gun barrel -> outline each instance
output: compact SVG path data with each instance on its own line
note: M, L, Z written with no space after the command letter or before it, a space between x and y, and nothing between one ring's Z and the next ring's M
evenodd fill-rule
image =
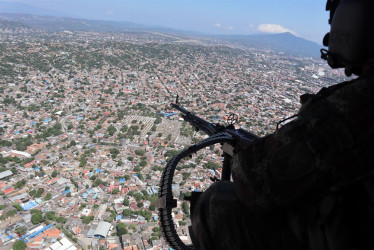
M185 114L192 113L190 112L176 104L172 103L170 104L171 106L172 107L176 109Z
M172 103L171 102L171 107L172 107L178 110L185 115L181 116L185 119L184 120L188 122L198 130L202 130L203 131L210 136L218 132L218 129L216 125L205 120L199 117L187 110L183 108L176 104Z

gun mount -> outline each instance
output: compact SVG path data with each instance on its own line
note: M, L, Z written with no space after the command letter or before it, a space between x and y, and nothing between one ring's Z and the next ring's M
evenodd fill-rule
M234 125L238 119L236 115L231 114L227 120L231 122L226 126L216 123L217 124L211 123L197 116L193 113L181 107L178 102L178 96L176 102L171 104L172 107L180 111L184 120L192 125L198 132L200 130L210 136L208 138L185 149L173 157L167 164L161 177L158 201L158 209L162 233L165 239L173 249L182 250L189 250L194 249L193 246L188 246L184 244L177 234L172 217L172 209L177 206L177 200L173 198L172 189L172 184L175 170L179 162L184 158L189 156L206 147L219 143L222 145L223 155L224 156L221 180L226 180L230 181L231 175L231 158L237 151L248 146L255 140L259 138L258 136L241 128L235 129ZM193 193L190 199L195 200L199 197ZM193 210L193 205L190 209Z

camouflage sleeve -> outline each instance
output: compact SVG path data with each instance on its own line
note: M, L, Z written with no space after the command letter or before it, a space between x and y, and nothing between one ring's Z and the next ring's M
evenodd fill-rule
M373 152L374 127L369 122L374 115L374 81L370 78L360 79L345 83L326 89L321 90L318 94L309 96L300 110L298 118L282 127L274 133L259 140L249 147L237 154L233 160L233 177L237 194L241 201L254 211L263 212L273 209L290 205L298 199L308 194L318 194L342 182L353 181L372 170L374 165Z

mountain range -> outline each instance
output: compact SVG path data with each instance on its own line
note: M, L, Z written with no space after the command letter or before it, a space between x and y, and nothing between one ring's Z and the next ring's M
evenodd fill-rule
M297 37L287 31L286 33L272 34L241 35L225 36L220 36L221 39L251 47L265 49L269 49L287 54L303 56L308 57L319 58L320 54L319 52L322 46L314 42L298 37Z
M191 31L187 31L161 27L145 25L129 22L119 22L100 20L88 20L84 19L67 17L46 15L27 14L19 13L0 13L0 28L8 28L20 27L41 30L50 32L69 31L83 31L106 32L154 32L171 34L183 37L208 38L213 38L228 42L255 48L268 49L278 52L282 52L290 55L319 58L319 51L321 46L314 42L297 37L290 33L272 34L236 35L210 35ZM44 13L44 10L39 10L38 13Z
M22 13L43 16L41 15L59 16L57 17L66 16L72 16L69 14L49 9L32 6L27 4L8 1L2 1L0 0L0 13Z

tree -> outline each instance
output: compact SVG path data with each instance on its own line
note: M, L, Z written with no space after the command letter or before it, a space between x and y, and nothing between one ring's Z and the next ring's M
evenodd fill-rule
M44 199L46 201L51 199L52 197L51 193L47 193Z
M11 141L4 140L0 140L0 146L3 147L9 147L13 144L12 143Z
M185 172L181 175L183 175L183 180L186 180L190 177L191 173Z
M126 132L128 130L128 126L126 125L125 125L121 128L121 132Z
M125 198L124 197L123 204L125 206L129 206L129 200Z
M143 209L141 210L137 210L136 213L137 215L141 215L142 216L148 221L150 221L152 217L152 213L149 211Z
M99 186L102 182L100 179L96 179L92 185L94 187L95 187Z
M43 188L39 188L36 193L35 197L37 198L41 197L44 192L44 189Z
M132 215L134 213L132 211L128 209L124 209L122 213L124 215L122 216L128 217Z
M176 150L169 150L165 153L165 157L171 158L177 154L179 152Z
M21 227L17 227L15 230L16 233L20 236L24 235L27 231L26 227L22 226Z
M117 226L117 235L120 236L121 236L128 233L126 226L124 223L118 223Z
M183 202L182 205L182 209L184 213L188 215L189 213L189 207L187 202Z
M136 151L135 149L135 154L139 156L143 156L145 153L145 151L141 149L137 149Z
M44 176L45 174L45 172L43 168L41 166L39 170L40 174L39 176Z
M11 209L13 210L9 210L6 212L1 217L0 215L0 220L5 220L10 217L13 217L17 212L17 210L15 209Z
M44 219L41 212L39 212L34 214L33 214L31 218L31 221L34 225L39 224L44 221Z
M45 218L49 220L55 220L56 218L56 216L54 212L50 211L45 214Z
M162 119L159 115L154 122L154 124L158 124L162 122Z
M149 205L149 210L154 211L155 211L156 207L157 206L153 203L151 203L150 207Z
M65 224L67 221L67 219L63 217L56 217L56 219L55 219L58 223Z
M14 202L13 207L17 209L17 211L22 211L23 210L21 206L17 203L15 203Z
M26 183L26 181L27 180L23 179L19 181L14 184L14 188L18 189L19 188L23 187Z
M137 194L134 194L134 197L136 200L138 202L143 199L143 195L139 193L135 193Z
M79 167L83 167L87 164L87 160L85 156L86 155L82 155L81 154L80 159Z
M51 176L53 177L51 178L55 178L56 177L58 173L57 170L55 170L53 171Z
M96 131L101 129L102 127L100 124L96 126L94 130Z
M107 129L108 132L110 136L113 136L114 134L117 130L113 125L110 125Z
M222 166L218 164L213 162L209 162L204 164L203 163L203 168L208 169L214 169L216 170Z
M36 209L31 209L30 212L31 214L40 213L40 210Z
M147 165L147 161L143 160L141 160L139 164L141 167L145 167Z
M14 166L13 168L12 166L11 171L13 174L17 174L18 172L16 168Z
M113 148L109 149L109 150L113 159L115 159L120 152L117 148Z
M87 224L89 224L94 218L94 216L85 216L80 219L82 219L82 223Z
M13 248L15 250L22 250L26 249L27 245L26 244L23 240L18 240L14 243Z
M138 178L141 180L145 179L144 178L143 176L140 172L136 173L138 174Z
M35 196L36 192L36 190L31 190L29 193L30 196Z

